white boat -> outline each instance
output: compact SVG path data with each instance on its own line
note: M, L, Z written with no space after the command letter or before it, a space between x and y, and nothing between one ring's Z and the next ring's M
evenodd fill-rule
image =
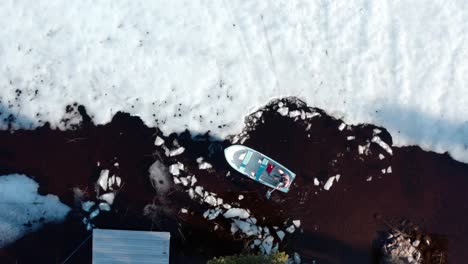
M296 176L297 175L284 166L274 160L263 154L248 147L241 145L232 145L224 150L226 160L234 169L244 175L269 187L280 191L286 193L288 192L291 185Z

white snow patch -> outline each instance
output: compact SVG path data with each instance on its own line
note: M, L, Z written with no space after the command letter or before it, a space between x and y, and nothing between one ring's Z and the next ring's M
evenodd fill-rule
M33 180L24 175L16 174L4 175L0 177L0 249L10 244L30 232L36 231L46 223L55 223L62 222L70 210L70 208L60 202L57 196L48 194L44 196L38 194L37 192L39 185Z
M181 208L180 211L181 213L186 214L188 213L188 210L185 208Z
M278 230L277 232L276 230L276 233L278 237L280 240L281 241L284 239L285 235L285 234L282 230Z

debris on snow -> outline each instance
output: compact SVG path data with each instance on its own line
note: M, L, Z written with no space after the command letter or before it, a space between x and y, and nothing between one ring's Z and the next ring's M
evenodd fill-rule
M200 170L204 170L212 168L212 165L210 163L206 162L201 162L203 163L199 164L199 168Z
M335 178L335 176L331 176L333 177L330 177L327 181L324 186L324 189L328 191L332 186L333 184L333 182Z
M154 143L155 146L160 146L165 143L164 139L160 138L162 137L157 136Z
M277 111L280 115L284 116L288 115L289 109L288 107L280 107Z
M239 229L240 228L236 225L237 224L233 222L232 221L230 230L232 234L235 234Z
M346 124L345 123L341 123L339 127L337 128L341 131L344 130L346 128Z
M172 150L170 150L169 155L171 157L176 156L182 154L185 150L185 148L183 147L179 147L179 148Z
M377 144L381 147L391 155L393 155L393 153L391 147L377 136L374 136L371 141Z
M229 209L222 215L226 218L232 218L237 217L243 219L249 218L250 215L248 211L244 209L240 208L232 208L230 209Z

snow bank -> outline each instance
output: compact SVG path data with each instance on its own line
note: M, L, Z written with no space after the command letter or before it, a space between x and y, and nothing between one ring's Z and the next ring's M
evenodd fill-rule
M15 174L0 176L0 248L4 247L28 233L39 229L43 224L53 222L59 222L63 221L70 210L70 208L59 201L58 197L54 195L41 196L37 192L39 186L35 181L23 175Z
M454 1L442 5L440 1L409 0L384 2L346 1L335 3L302 0L270 2L260 1L210 1L201 3L177 0L166 3L119 0L110 5L104 2L85 1L39 2L32 6L29 1L21 0L0 3L0 21L9 25L0 32L0 107L8 108L1 117L1 121L10 113L17 117L12 124L16 128L34 128L49 120L53 127L66 128L61 121L66 105L76 101L84 105L96 124L108 123L118 110L140 116L147 125L158 126L167 134L188 129L195 133L204 133L209 129L214 136L223 137L240 132L246 115L272 98L288 95L302 97L309 105L321 108L333 115L343 117L346 123L372 123L389 129L396 145L417 145L441 153L447 151L459 160L468 161L468 125L464 122L468 112L468 99L466 85L468 81L468 46L464 44L468 30L468 2ZM2 121L0 127L7 128L8 124Z

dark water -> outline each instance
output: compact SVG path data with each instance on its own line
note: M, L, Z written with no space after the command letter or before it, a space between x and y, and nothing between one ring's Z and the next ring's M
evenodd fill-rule
M269 105L260 122L250 131L244 144L260 151L285 165L298 175L289 194L274 193L271 200L265 200L266 188L233 172L230 177L225 176L229 169L222 156L222 149L230 143L201 135L195 141L188 131L179 135L170 135L165 142L175 139L187 149L182 155L169 159L153 143L158 130L145 127L138 118L118 113L111 123L104 126L97 126L87 123L75 131L57 131L44 127L34 131L0 131L0 174L25 173L40 183L40 192L58 195L63 203L76 208L72 187L78 187L93 195L93 186L101 168L110 168L122 178L125 184L116 200L113 213L100 215L96 221L97 227L171 231L171 263L203 263L212 256L237 253L243 249L242 239L231 236L224 219L218 219L221 229L213 232L213 224L200 217L206 207L193 201L177 186L161 197L157 194L148 181L148 169L156 158L168 165L180 160L194 174L205 189L216 193L227 202L238 203L242 207L249 208L262 225L283 226L283 222L298 219L302 222L301 230L287 237L281 249L299 252L305 263L359 263L375 263L376 250L372 246L379 232L388 228L381 220L396 223L404 219L412 221L431 234L439 234L449 239L449 263L463 263L468 256L468 212L468 166L453 160L448 156L423 151L417 147L394 148L392 157L375 144L371 144L369 156L358 155L358 145L365 145L372 137L374 126L365 125L339 131L340 122L322 112L322 116L312 119L310 130L306 131L307 123L299 119L297 122L277 114ZM82 217L77 209L63 225L48 225L42 230L27 236L0 253L1 264L17 260L21 263L60 263L89 235L80 223ZM91 243L87 242L68 263L90 263ZM314 177L323 182L339 173L341 178L328 192L313 185ZM213 171L198 171L195 158L205 156L214 166ZM153 203L158 209L153 222L142 214L144 206ZM391 136L382 127L380 136L386 142L391 143ZM177 213L182 206L196 213L191 215ZM381 170L392 165L392 174L382 174ZM238 202L237 197L241 193L246 197ZM353 135L357 139L349 141L345 137ZM379 160L379 153L385 154L385 159ZM297 104L298 110L307 107ZM120 167L113 167L116 161Z

